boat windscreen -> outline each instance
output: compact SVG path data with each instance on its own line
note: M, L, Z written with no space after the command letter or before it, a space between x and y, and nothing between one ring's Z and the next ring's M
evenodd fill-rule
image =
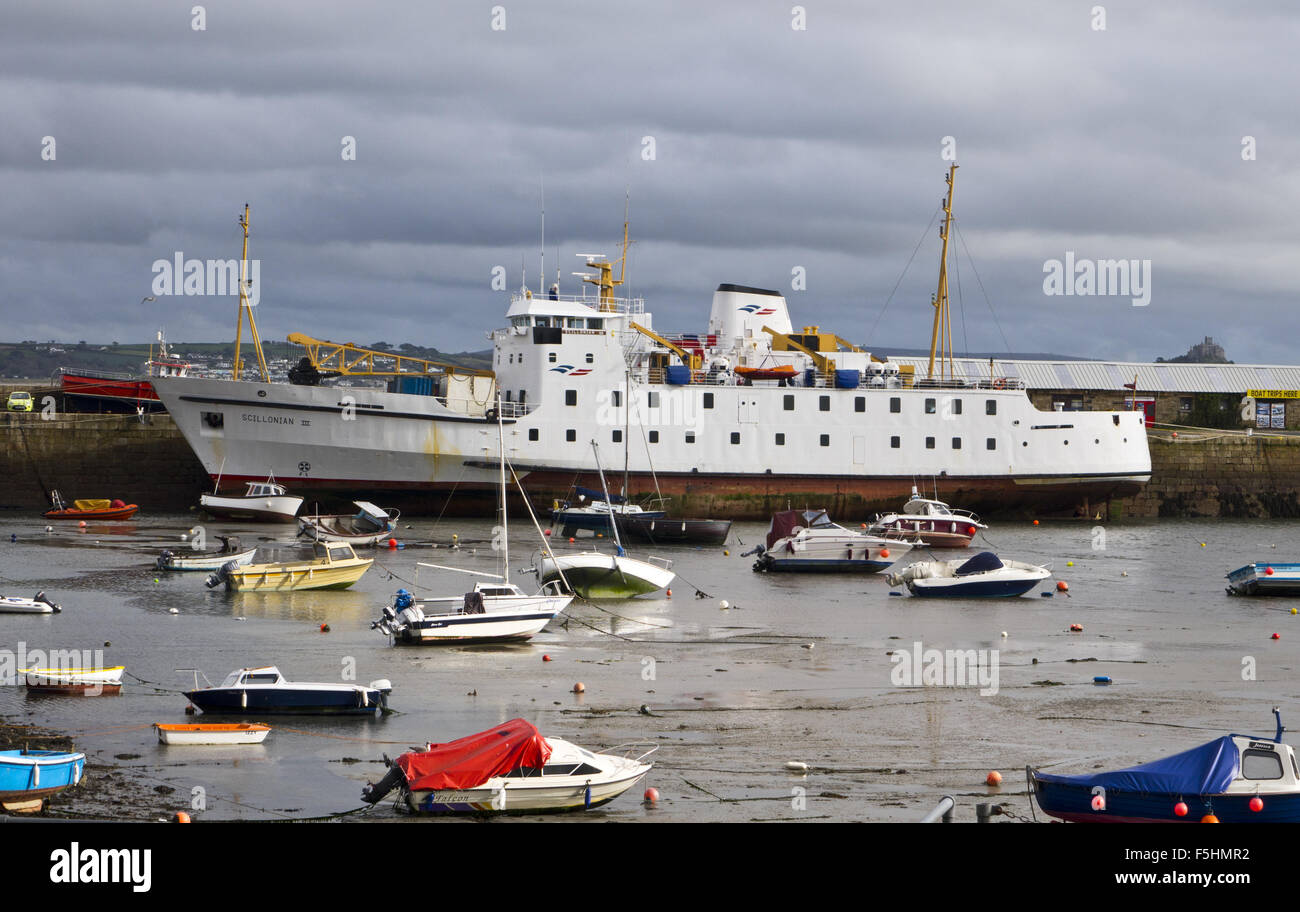
M954 575L958 577L973 574L987 572L999 569L1004 566L998 557L992 552L985 551L977 553L955 570Z

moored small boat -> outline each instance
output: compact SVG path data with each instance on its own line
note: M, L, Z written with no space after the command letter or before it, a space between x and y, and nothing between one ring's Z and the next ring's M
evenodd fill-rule
M38 811L47 797L80 782L84 771L85 753L24 749L0 751L0 806L6 810L25 812Z
M963 510L954 510L941 500L922 498L914 485L911 496L900 513L878 514L868 530L871 534L886 535L905 535L934 548L966 548L979 530L987 528L974 513Z
M512 583L493 583L478 583L463 597L417 599L405 589L399 589L392 605L384 608L380 619L370 625L401 644L455 644L520 641L527 640L539 632L572 601L573 596L545 590L531 596Z
M46 614L57 613L61 611L61 606L49 600L43 591L38 591L33 598L13 597L5 596L0 598L0 613L31 614Z
M400 513L395 509L385 509L364 501L354 501L359 511L355 514L299 516L299 534L318 541L343 542L356 546L377 544L381 539L386 539L394 533Z
M761 572L879 572L886 569L911 550L913 544L900 538L888 538L852 531L831 521L825 510L786 510L773 515L765 543L748 553L759 553L752 569Z
M51 491L52 508L42 514L46 519L91 520L123 520L132 518L139 510L138 505L126 503L119 499L76 499L70 508L66 505L58 491Z
M1226 589L1229 595L1250 596L1300 596L1300 563L1273 563L1255 562L1227 573L1228 585Z
M309 560L239 565L232 561L222 564L206 581L207 588L214 588L224 582L229 591L291 591L337 589L346 589L359 580L373 563L373 559L361 559L356 556L350 544L338 542L316 542L315 557Z
M254 668L243 668L230 673L221 685L202 688L197 687L185 694L194 705L206 713L373 715L376 711L387 710L387 698L393 687L388 680L373 681L367 686L344 683L289 682L274 665Z
M643 760L657 749L652 745L623 745L624 754L591 752L560 738L544 738L534 725L518 718L489 730L442 744L429 744L425 750L402 754L393 762L384 757L391 770L379 783L366 786L362 799L373 805L397 788L407 809L416 814L470 814L549 813L591 809L613 800L641 781L652 767Z
M40 693L91 696L114 695L121 693L124 665L105 668L31 668L22 670L27 690L32 693Z
M1035 800L1048 815L1071 822L1200 822L1209 815L1224 823L1255 823L1300 822L1300 774L1294 749L1280 740L1284 731L1277 708L1277 732L1272 740L1232 733L1187 751L1152 762L1115 771L1073 776L1050 774L1028 766L1027 775Z
M947 561L921 561L913 563L901 572L891 574L886 578L891 586L905 585L914 596L923 597L968 598L1013 597L1024 595L1051 575L1051 571L1044 567L1011 560L1003 560L991 552L980 552L969 558Z
M264 741L271 730L270 726L259 723L191 723L179 724L155 723L154 725L160 744L194 746L259 744Z
M303 497L289 495L286 488L271 476L264 482L246 481L246 491L243 495L214 493L200 495L200 505L204 511L216 518L247 521L293 523L303 502Z
M675 577L670 561L659 558L651 558L647 561L631 558L625 554L612 554L596 551L586 551L572 554L565 553L542 557L537 564L538 579L543 583L566 582L573 592L586 598L603 598L612 599L629 598L663 589L671 585Z
M257 548L243 549L239 538L231 536L218 536L223 545L220 549L210 552L183 552L176 554L169 550L162 551L155 563L155 569L166 571L187 571L216 570L229 563L233 563L238 566L245 566L251 563L256 553Z

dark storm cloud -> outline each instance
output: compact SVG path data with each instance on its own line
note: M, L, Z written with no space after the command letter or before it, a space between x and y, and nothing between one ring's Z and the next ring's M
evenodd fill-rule
M410 340L449 349L480 348L505 307L488 282L496 265L538 287L540 204L545 183L547 281L558 267L570 291L579 251L616 254L625 192L631 195L630 291L644 295L660 326L702 329L712 288L723 280L787 291L796 323L817 323L873 345L925 345L938 251L933 227L883 317L882 308L943 195L941 138L957 138L960 302L953 330L977 349L1053 350L1114 359L1173 355L1210 333L1238 360L1295 360L1277 328L1293 306L1297 285L1289 261L1297 180L1288 167L1300 151L1291 114L1297 17L1284 3L1232 7L1203 3L1106 3L1106 31L1091 29L1092 4L910 3L879 9L854 3L806 2L807 31L791 29L791 3L609 5L584 2L367 3L206 3L206 31L194 32L186 3L46 3L6 11L0 35L0 162L7 190L0 200L0 304L26 317L20 338L147 338L162 324L173 339L229 338L234 307L224 298L165 298L147 304L154 259L236 257L242 203L253 203L252 255L262 260L260 325L268 338L296 330L358 342ZM1044 297L1042 263L1072 249L1079 257L1151 259L1155 283L1151 306L1135 309L1126 297ZM793 267L807 269L808 291L789 290ZM56 137L57 161L40 160L42 137ZM357 161L340 159L342 137L356 137ZM1258 161L1241 160L1244 135L1257 139ZM506 30L491 29L493 5L505 7ZM642 136L654 136L656 159L642 160Z

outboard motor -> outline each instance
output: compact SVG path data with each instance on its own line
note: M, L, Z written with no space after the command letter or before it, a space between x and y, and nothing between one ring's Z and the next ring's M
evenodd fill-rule
M222 543L222 547L219 553L226 554L238 553L241 548L241 539L237 536L217 536Z
M47 598L43 590L37 592L33 598L33 601L43 603L49 605L53 612L57 613L61 612L61 606L52 602L52 601Z
M238 566L235 561L230 561L225 563L207 577L205 584L208 589L214 588L223 583L229 584L230 575Z
M401 768L385 754L382 759L389 770L378 783L368 783L363 790L362 799L369 804L376 804L395 788L405 783L405 776Z
M388 705L388 696L391 692L393 688L391 681L387 679L379 679L369 683L369 687L379 691L380 695L379 700L379 704L382 712L386 714L391 711Z
M155 569L161 570L165 570L169 569L173 555L171 551L164 549L157 559L155 565Z

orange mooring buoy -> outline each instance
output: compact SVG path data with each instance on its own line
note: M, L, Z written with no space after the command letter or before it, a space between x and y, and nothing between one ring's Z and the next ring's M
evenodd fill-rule
M1068 583L1062 580L1059 580L1056 585L1057 590L1061 592L1067 592L1069 589Z
M1219 819L1213 814L1207 814L1201 818L1201 823L1220 823Z
M986 777L986 785L991 786L999 786L1003 780L1000 772L996 771L990 771Z

